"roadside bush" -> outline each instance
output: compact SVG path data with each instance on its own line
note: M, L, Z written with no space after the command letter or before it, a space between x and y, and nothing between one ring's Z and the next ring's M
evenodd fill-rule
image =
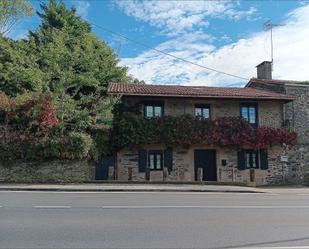
M4 161L10 161L16 159L17 153L18 155L18 150L16 146L13 146L9 144L4 145L0 144L0 161L6 162Z
M92 133L93 142L93 146L91 152L93 157L95 157L99 155L108 155L113 153L112 141L111 136L111 130L109 129L94 129L90 132Z
M52 139L51 140L41 141L40 141L36 143L31 147L30 148L28 153L27 154L27 158L30 159L51 159L60 158L62 152L63 146L60 140Z
M71 159L78 158L82 158L87 157L88 154L93 144L92 138L88 134L79 132L73 132L68 135L68 136L65 143L65 147L64 149L67 153L67 157Z
M10 161L18 159L27 160L37 160L68 159L72 160L75 159L80 159L88 157L91 149L93 149L93 141L90 135L83 133L73 132L65 136L59 137L55 137L35 138L29 139L29 137L21 139L4 144L0 144L0 161Z

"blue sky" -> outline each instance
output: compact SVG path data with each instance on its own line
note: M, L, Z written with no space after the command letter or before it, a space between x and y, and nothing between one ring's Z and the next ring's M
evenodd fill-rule
M75 6L80 16L89 21L125 35L150 46L197 63L246 78L255 77L255 67L259 62L270 59L270 45L269 32L263 31L263 23L270 19L275 23L285 25L274 28L274 77L279 78L301 80L309 80L309 70L302 65L309 65L309 1L141 1L73 0L64 1L68 7ZM247 81L209 71L174 59L108 33L94 26L93 32L115 49L121 60L121 64L127 66L132 75L149 83L228 86L243 85ZM11 32L10 36L16 39L24 37L28 29L35 29L40 21L38 17L33 17L23 21ZM39 1L31 0L35 8L39 10ZM301 66L295 70L291 70L296 64Z

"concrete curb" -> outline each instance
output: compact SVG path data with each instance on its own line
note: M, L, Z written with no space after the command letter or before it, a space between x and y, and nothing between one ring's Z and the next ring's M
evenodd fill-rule
M234 188L230 189L218 187L218 188L212 187L214 186L208 188L204 186L199 188L193 187L188 187L180 186L176 187L170 186L169 187L155 186L150 187L144 186L99 186L66 186L62 185L56 186L11 186L5 185L7 186L0 186L0 191L33 191L52 192L50 191L59 192L202 192L225 193L268 193L260 189L248 188Z
M244 191L238 190L240 191L234 190L187 190L179 189L181 190L171 189L150 189L146 190L140 189L103 189L105 190L97 189L67 189L51 189L45 188L47 189L43 189L37 188L39 189L25 188L1 188L0 191L18 191L22 192L23 191L27 191L54 192L125 192L176 192L198 192L225 193L266 193L268 192L256 191Z

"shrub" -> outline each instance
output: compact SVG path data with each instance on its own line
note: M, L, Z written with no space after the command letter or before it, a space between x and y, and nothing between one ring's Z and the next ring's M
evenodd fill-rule
M94 157L98 155L108 155L113 153L112 141L111 134L111 130L106 128L104 129L105 128L101 129L92 129L93 147L91 153L92 151L92 156Z
M89 135L83 133L71 132L68 136L56 137L46 137L42 138L30 137L26 137L20 138L13 140L6 144L0 144L0 159L1 161L21 159L26 160L42 160L46 159L50 160L55 159L80 159L84 158L88 156L93 144L92 139Z
M73 133L70 133L66 140L64 150L68 153L66 156L71 159L78 158L82 158L87 157L88 154L93 144L92 138L87 134L85 133L75 132L71 132Z
M11 144L1 145L0 143L0 161L6 162L4 161L10 161L16 159L17 153L18 155L18 150L17 146L12 146Z
M30 141L24 142L24 145L22 149L21 147L21 153L25 153L24 157L22 157L23 159L28 160L35 160L52 159L56 159L60 158L63 147L60 139L58 138L45 138L35 141ZM18 155L17 153L17 158L21 158Z

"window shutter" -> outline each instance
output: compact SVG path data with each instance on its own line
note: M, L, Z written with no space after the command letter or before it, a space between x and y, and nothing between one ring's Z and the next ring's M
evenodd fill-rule
M147 151L145 150L139 150L139 155L138 162L139 172L145 172L147 165Z
M261 166L260 166L262 170L267 170L268 168L268 156L267 149L261 149L260 152L260 160Z
M164 152L164 167L167 167L169 172L173 170L173 149L171 148L167 148Z
M246 166L245 168L246 165L245 164L245 150L241 149L243 150L238 151L238 170L245 170Z

